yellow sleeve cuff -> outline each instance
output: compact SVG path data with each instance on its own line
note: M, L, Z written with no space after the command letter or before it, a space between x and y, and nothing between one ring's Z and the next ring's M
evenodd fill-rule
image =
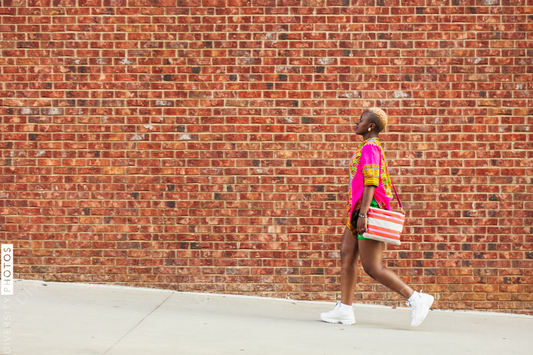
M364 185L365 186L371 185L378 186L379 186L379 167L378 165L368 164L363 167Z
M379 186L379 179L380 178L371 176L369 177L365 177L364 180L364 186L368 186L370 185L375 186Z

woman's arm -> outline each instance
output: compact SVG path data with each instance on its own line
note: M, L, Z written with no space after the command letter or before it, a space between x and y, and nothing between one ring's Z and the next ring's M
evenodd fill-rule
M364 189L359 214L367 215L370 206L373 198L376 187L378 187L380 182L380 167L381 151L379 146L369 144L362 147L360 164L362 165L362 170L364 182ZM362 235L367 230L367 218L358 218L357 227L358 232Z
M359 214L367 215L376 187L377 186L369 185L364 187L361 205L359 212ZM357 223L357 228L358 232L362 235L366 231L367 227L367 218L358 218Z

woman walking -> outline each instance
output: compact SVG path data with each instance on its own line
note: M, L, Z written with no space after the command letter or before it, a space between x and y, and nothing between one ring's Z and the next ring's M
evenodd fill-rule
M419 326L427 315L434 300L433 296L417 292L407 285L392 271L382 265L382 258L384 243L363 237L367 227L367 214L370 206L391 210L390 203L392 198L391 181L388 171L386 158L381 146L378 135L385 127L387 123L387 114L380 108L373 107L363 112L355 127L355 133L362 136L363 140L351 159L349 167L350 173L350 185L348 206L351 218L347 221L341 244L341 301L337 301L334 310L320 314L322 320L331 323L354 324L355 320L352 303L357 279L357 260L360 256L364 271L375 280L406 298L412 309L412 326Z

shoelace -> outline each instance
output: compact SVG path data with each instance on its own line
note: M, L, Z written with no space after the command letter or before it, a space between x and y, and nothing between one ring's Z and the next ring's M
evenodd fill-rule
M411 306L413 309L416 308L416 303L411 304L409 301L406 301L406 305L409 306ZM422 297L422 293L423 293L421 289L420 293L420 297Z

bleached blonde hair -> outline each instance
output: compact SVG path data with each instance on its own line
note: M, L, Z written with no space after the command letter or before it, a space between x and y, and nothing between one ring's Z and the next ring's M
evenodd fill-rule
M378 133L382 131L386 126L388 122L388 117L386 113L381 108L375 107L371 107L366 110L372 113L370 117L372 121L372 122L376 124Z

